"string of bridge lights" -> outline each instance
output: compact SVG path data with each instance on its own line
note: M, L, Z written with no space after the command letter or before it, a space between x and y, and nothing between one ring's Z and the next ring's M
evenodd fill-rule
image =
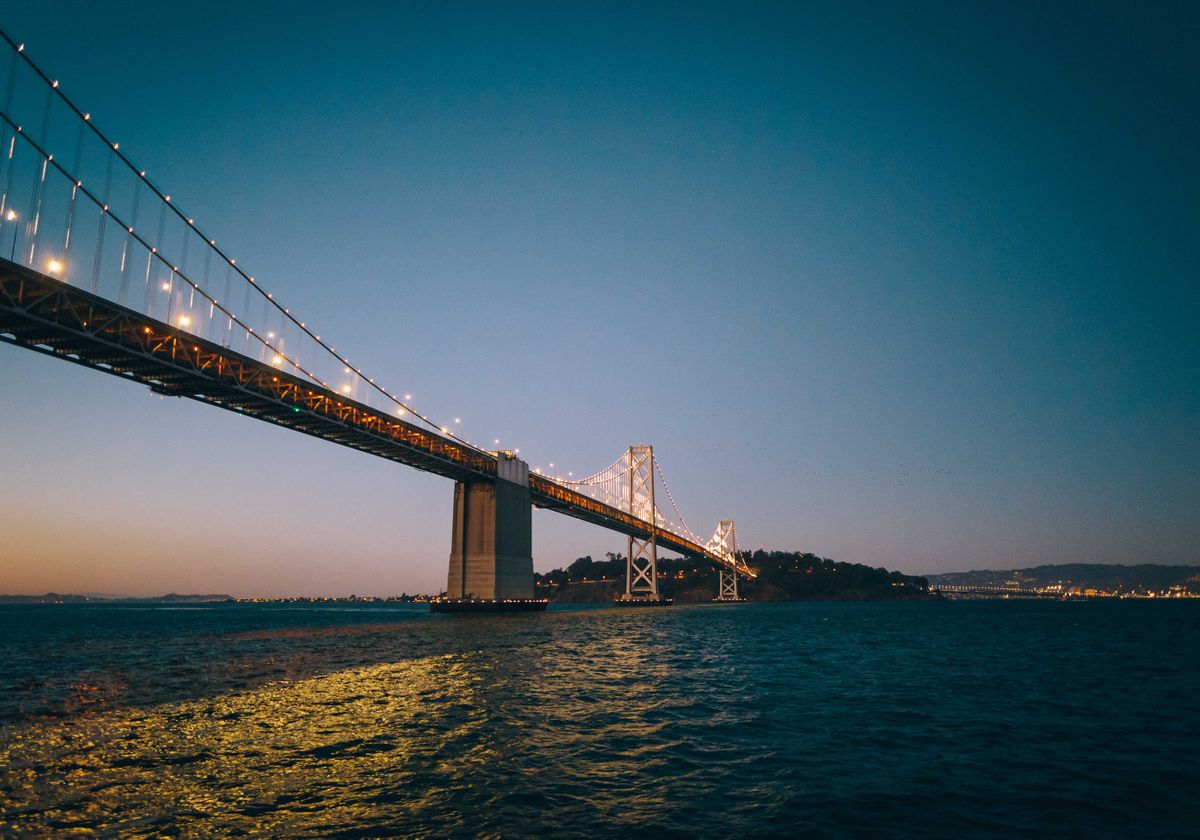
M606 467L588 476L574 480L559 480L562 484L578 488L599 488L602 494L606 492L613 497L601 500L619 507L618 501L622 500L626 489L623 484L617 486L617 492L613 492L612 485L628 474L631 468L626 457L622 456ZM699 545L705 544L692 530L687 524L671 492L657 457L654 461L655 470L683 531L693 542ZM677 523L667 518L656 504L654 508L655 525L674 531Z
M691 538L693 542L703 545L700 539L687 524L682 515L670 489L657 458L654 461L654 468L658 475L659 479L684 532Z
M658 458L654 458L654 470L676 516L682 532L676 529L676 522L667 518L656 503L653 508L653 524L680 536L686 536L693 543L709 551L726 557L729 562L736 566L741 564L735 528L731 534L732 546L724 545L720 539L720 526L712 538L704 541L688 526L672 493ZM581 479L561 481L564 485L574 487L607 504L620 508L628 501L628 485L625 480L633 468L626 457L622 456L603 469Z
M453 426L440 424L411 407L412 394L405 394L403 398L368 377L346 357L340 355L317 334L274 299L273 293L266 290L211 238L205 234L192 217L185 214L168 194L158 188L143 169L139 168L120 148L120 144L113 141L97 127L90 113L82 111L63 91L58 80L50 78L26 53L24 43L17 43L0 28L0 36L26 64L144 185L191 230L236 273L285 319L291 323L337 361L344 365L344 372L356 374L373 389L395 405L398 416L412 415L443 435L482 453L487 452L461 436L455 427L462 425L461 417L455 417ZM163 257L133 226L122 222L106 203L90 191L45 149L23 132L22 127L4 115L4 119L44 160L73 183L72 202L77 192L81 192L99 208L102 214L111 218L163 265L170 267L172 274L167 290L173 289L174 277L178 276L210 303L210 319L214 310L220 310L229 320L229 330L235 322L245 333L247 338L252 336L272 352L274 365L286 362L323 387L349 395L350 385L335 388L263 337L210 294ZM55 259L53 275L62 272L65 266ZM15 222L18 216L10 210L6 221ZM189 321L182 321L181 326L187 326ZM274 332L269 332L269 338L274 339ZM43 167L42 182L46 176Z
M618 475L628 471L628 465L627 456L621 455L614 462L603 469L581 479L562 481L563 485L574 486L588 486L600 483L598 480L601 476L605 476L604 480L609 480L614 476L610 474L612 470L624 464L625 466Z

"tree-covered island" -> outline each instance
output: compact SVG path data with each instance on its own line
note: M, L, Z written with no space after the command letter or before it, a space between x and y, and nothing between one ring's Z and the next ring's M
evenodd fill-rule
M742 579L739 584L741 597L754 601L837 600L888 600L932 598L926 579L859 564L837 562L808 553L759 550L741 555L758 576L752 580ZM609 552L603 560L595 560L590 556L580 557L565 568L534 575L537 594L557 602L608 602L623 591L626 559L622 554ZM704 602L714 600L718 591L718 569L707 561L668 557L658 559L659 589L663 595L679 602Z

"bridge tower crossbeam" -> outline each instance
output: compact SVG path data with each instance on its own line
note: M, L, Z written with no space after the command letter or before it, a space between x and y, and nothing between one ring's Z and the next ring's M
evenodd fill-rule
M738 578L736 572L722 567L719 571L719 596L714 600L721 601L738 601L742 600L739 595L738 586Z

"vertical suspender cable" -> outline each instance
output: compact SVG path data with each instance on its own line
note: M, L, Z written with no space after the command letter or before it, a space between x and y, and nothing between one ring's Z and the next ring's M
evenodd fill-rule
M122 274L119 297L119 303L125 306L128 288L129 262L129 251L133 232L136 228L140 202L140 186L134 182L132 214L124 235L124 242L122 251L121 268ZM112 156L108 156L109 173L111 173ZM102 217L101 224L105 221Z
M40 238L40 220L45 191L46 175L51 155L47 154L42 161L40 176L35 182L34 189L34 197L30 204L34 209L32 224L30 249L27 263L31 268L34 264L36 253ZM40 140L41 144L45 147L49 128L50 112L53 99L53 88L48 88L45 102Z
M5 122L0 133L0 146L9 145L6 157L0 161L0 168L4 165L3 160L8 162L7 182L2 195L0 195L0 226L4 225L6 220L4 219L7 209L7 202L12 180L13 154L15 147L15 132L9 143L8 133L10 129ZM18 68L18 55L15 51L13 54L8 83L4 104L4 112L9 114L15 88L15 79ZM4 227L0 227L1 233Z
M71 236L79 185L78 182L73 182L66 216L64 244L64 276L71 271L72 263L70 259ZM84 125L81 121L78 132L73 172L78 173L80 168L84 135ZM91 292L96 293L95 281Z
M113 157L108 154L101 211L99 215L96 247L94 254L91 290L94 294L98 291L103 247L108 219L107 214L108 203L111 195L111 187L113 172Z

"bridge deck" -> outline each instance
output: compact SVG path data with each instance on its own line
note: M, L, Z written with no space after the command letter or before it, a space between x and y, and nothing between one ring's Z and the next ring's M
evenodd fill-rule
M455 480L496 479L496 457L357 402L303 379L63 282L0 258L0 340L141 383L161 394L184 397L269 422ZM529 483L533 504L642 539L654 535L659 546L724 565L723 559L695 543L537 474L530 474Z

